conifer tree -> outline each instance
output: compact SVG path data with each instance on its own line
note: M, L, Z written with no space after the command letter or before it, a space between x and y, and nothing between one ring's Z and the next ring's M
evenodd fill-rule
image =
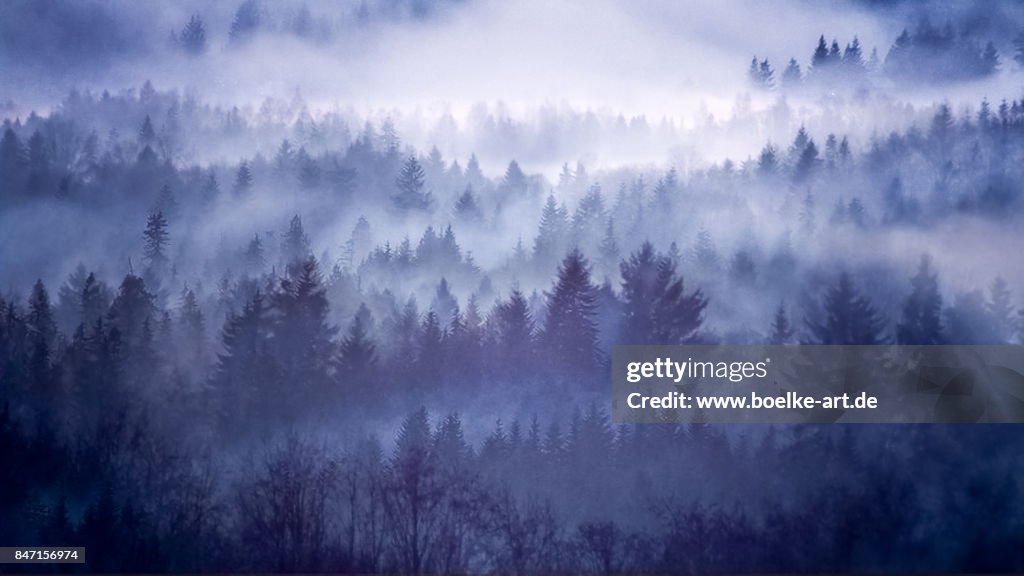
M244 0L237 10L232 21L229 34L230 39L232 43L239 43L248 39L254 34L261 24L261 16L259 6L256 0Z
M339 349L339 366L342 378L346 383L359 386L366 384L365 380L371 376L377 365L376 347L369 335L369 330L372 325L372 316L365 304L361 304L359 309L354 317L347 334L342 340Z
M149 268L159 273L165 270L169 262L165 250L169 240L168 225L163 213L159 211L148 216L146 228L143 234L145 240L144 249L144 255Z
M543 210L537 236L534 243L534 257L539 261L545 264L552 262L563 249L567 239L569 230L569 225L566 212L557 203L553 195L549 195Z
M541 339L545 350L550 355L556 366L574 373L586 374L594 370L596 361L599 357L597 348L596 301L596 290L591 282L588 264L581 252L573 249L560 264L557 280L551 292L547 294L547 314Z
M507 301L501 302L496 306L494 316L499 357L499 362L505 371L509 371L513 374L522 374L529 364L531 356L535 351L534 345L535 341L534 324L526 298L518 288L514 288Z
M305 401L315 401L327 388L335 350L334 336L337 330L327 320L329 307L318 262L314 257L310 256L297 262L285 278L281 279L279 288L273 296L273 307L275 315L272 344L285 382L290 382L298 388L293 399L298 407Z
M482 214L478 205L471 185L467 185L466 189L459 197L454 207L455 216L461 220L468 222L476 222L482 219Z
M703 322L703 311L708 303L699 289L689 294L685 292L683 279L676 275L676 265L670 256L662 256L656 253L649 242L645 242L640 249L630 255L629 259L621 264L623 311L622 344L657 344L668 345L685 343L693 338Z
M237 170L233 190L236 195L245 195L252 189L254 181L252 171L247 160L242 160Z
M776 310L771 327L771 332L768 338L768 344L775 345L784 345L793 343L794 331L788 317L784 303L780 302Z
M396 181L396 192L392 197L393 204L398 209L403 211L410 210L424 210L430 207L431 200L429 192L425 192L425 173L421 165L415 156L410 156L406 161Z
M1001 343L1008 343L1014 334L1014 318L1015 312L1010 291L1007 282L1001 277L997 277L989 287L989 298L986 304L986 310L992 322L992 329L994 337Z
M244 256L246 267L251 273L259 274L262 271L265 264L265 253L260 235L256 233L247 246Z
M301 268L312 255L310 241L304 230L301 217L295 213L289 223L289 227L282 238L281 247L281 253L286 270L293 275L301 274Z
M911 280L912 292L904 302L901 317L898 323L896 332L898 344L925 345L936 345L944 342L941 318L942 308L942 298L938 287L937 274L932 271L930 256L922 255L917 273Z
M787 66L782 75L782 83L784 87L791 88L799 85L802 80L802 72L798 62L792 58L789 61Z
M836 284L828 288L823 299L822 321L805 319L811 338L809 343L829 345L872 345L886 343L884 320L879 315L876 309L856 288L848 273L842 272L839 276Z
M205 52L207 47L207 43L204 23L198 14L195 14L190 17L189 21L181 32L180 39L181 45L189 56L198 56Z

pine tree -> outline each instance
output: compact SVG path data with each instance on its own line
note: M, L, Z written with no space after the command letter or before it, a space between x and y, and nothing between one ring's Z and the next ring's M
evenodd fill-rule
M90 330L106 312L110 305L112 298L109 287L104 283L97 281L94 274L90 272L85 281L78 297L78 304L80 312L80 324Z
M246 40L252 36L259 27L261 23L261 19L260 10L256 0L245 0L239 7L234 16L230 29L229 35L232 43L238 43Z
M798 86L802 80L802 72L798 63L795 59L791 58L787 66L782 75L782 82L783 86L790 88Z
M258 289L245 304L240 315L229 314L221 335L222 352L218 353L217 362L212 379L213 392L218 405L221 424L229 429L264 422L275 414L272 404L275 395L281 392L278 388L278 369L270 350L270 326L262 293Z
M557 280L551 292L547 294L547 314L541 339L545 350L550 355L556 366L567 370L571 373L586 374L592 372L599 357L597 348L596 301L596 291L591 282L587 261L579 250L572 250L561 263Z
M458 309L458 305L456 299L451 292L446 278L442 278L436 290L430 309L436 313L438 320L442 325L446 325L451 322Z
M471 185L467 185L466 189L459 197L455 205L454 211L457 219L468 222L479 222L482 218L482 214L478 205Z
M445 361L445 350L444 346L445 334L436 314L432 310L427 312L423 320L420 331L420 339L417 349L416 361L418 382L429 390L433 389L441 383Z
M262 240L258 232L249 243L244 254L244 258L246 267L251 273L257 274L261 273L265 264L265 253Z
M846 211L846 216L847 220L857 226L862 228L867 225L867 216L865 207L859 197L853 197L847 206Z
M370 377L376 368L377 364L376 346L369 337L369 329L372 325L372 318L370 310L362 303L354 318L347 334L342 340L339 349L339 366L342 377L345 382L359 386L365 384L364 380Z
M779 165L778 155L775 147L770 143L765 145L760 154L758 160L758 171L765 176L777 172Z
M534 324L527 301L520 289L514 288L507 301L498 303L495 308L494 317L499 356L498 360L503 370L511 375L522 375L530 364L530 359L535 351L535 343Z
M28 376L32 394L33 405L42 409L59 401L55 396L54 384L55 380L51 364L56 342L57 330L48 293L41 280L37 280L33 287L29 300L29 309L26 318L29 345Z
M180 39L181 45L188 54L192 56L196 56L200 55L206 51L207 45L205 29L204 23L199 15L197 14L191 16L189 21L181 32Z
M760 63L758 67L759 84L763 89L768 90L773 89L775 85L774 74L774 70L770 65L767 59L763 59Z
M797 162L794 167L794 181L799 182L805 181L811 177L821 165L821 160L819 157L819 152L812 138L807 140L807 144L799 154Z
M922 255L917 273L911 280L912 292L904 302L901 317L897 326L897 343L915 345L935 345L944 343L941 319L942 307L942 298L938 287L937 274L932 272L930 256Z
M842 272L835 285L828 288L823 300L823 322L817 322L810 319L805 319L811 338L810 343L828 345L872 345L886 343L884 320L879 315L875 308L855 287L848 273Z
M596 248L600 240L603 226L607 217L600 185L595 183L588 190L585 196L581 199L573 216L571 224L571 237L574 245L583 249L589 249Z
M296 386L293 409L314 405L305 403L325 400L323 395L327 390L335 349L334 337L337 329L328 322L329 305L318 263L314 257L310 256L303 260L297 261L285 278L281 279L279 289L273 296L273 307L275 314L272 344L277 360L281 367L284 381L292 383Z
M401 145L401 141L394 123L390 116L383 121L381 128L381 141L385 154L391 157L397 156Z
M992 322L992 332L999 343L1009 343L1014 334L1014 319L1015 311L1012 302L1012 296L1007 283L1002 277L996 277L989 289L989 298L986 304L986 310Z
M716 271L720 263L720 259L713 240L709 231L702 226L698 232L695 244L692 251L692 259L701 269L707 273Z
M750 253L746 250L741 249L736 252L730 263L729 272L730 279L738 286L744 286L748 287L753 286L757 276L756 265Z
M242 160L236 173L233 191L237 195L242 195L246 194L252 189L254 180L252 172L247 160Z
M140 146L152 146L156 141L156 134L149 115L147 114L139 131L139 142Z
M848 73L856 75L865 71L865 65L863 55L858 38L855 36L851 43L847 44L842 57L842 64Z
M410 156L406 161L396 182L397 193L391 197L395 208L403 211L412 210L426 210L431 204L430 194L424 190L425 180L425 173L420 163L414 156Z
M524 193L527 189L527 177L520 167L517 161L511 160L502 179L501 186L503 193L507 196L513 196Z
M614 229L614 224L613 219L609 216L605 229L605 234L598 248L601 267L607 276L613 276L620 260L620 253Z
M143 279L132 274L127 274L122 282L117 295L111 305L108 316L111 327L117 330L119 343L125 360L126 376L130 384L139 384L150 381L155 367L155 354L153 346L152 320L156 311L155 298L147 289Z
M165 253L166 246L169 240L168 225L163 213L158 211L148 216L146 228L143 234L145 240L144 251L144 256L148 264L149 269L158 274L163 273L168 266L169 260Z
M569 225L566 212L558 205L553 195L549 195L542 212L538 234L534 243L534 257L545 263L554 260L564 247L569 231Z
M311 255L310 241L304 230L301 218L298 214L295 214L289 223L289 227L283 237L281 247L281 253L288 270L299 269Z
M827 45L823 35L822 34L812 56L811 67L816 71L823 69L829 64L829 54Z
M794 331L788 318L784 303L780 302L776 310L771 327L771 333L768 338L768 344L773 345L784 345L793 343Z
M621 264L623 310L622 339L623 344L655 344L668 345L685 343L693 338L703 322L702 314L708 302L699 289L686 295L683 279L676 275L676 266L671 257L658 255L649 242L645 242L638 251L631 254L628 260Z
M206 345L205 324L204 318L196 296L193 290L185 286L182 290L178 314L178 322L185 348L189 354L191 362L203 367L205 360L207 347Z

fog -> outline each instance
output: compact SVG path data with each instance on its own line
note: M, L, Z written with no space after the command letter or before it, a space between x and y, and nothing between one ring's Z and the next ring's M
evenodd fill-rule
M569 2L457 0L166 2L18 0L0 5L0 373L0 451L38 455L35 465L0 472L0 544L82 543L100 552L94 571L603 572L1021 570L1018 427L827 426L729 427L667 421L650 427L610 423L607 361L616 344L1021 344L1024 339L1024 91L1024 12L1012 1L974 5L933 2Z

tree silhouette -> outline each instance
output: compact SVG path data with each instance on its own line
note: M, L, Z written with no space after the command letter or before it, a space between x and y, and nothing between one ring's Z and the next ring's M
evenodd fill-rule
M886 342L884 321L880 318L876 309L855 287L848 273L841 272L836 283L827 289L822 302L824 318L820 321L804 318L810 334L810 343L832 345L868 345L881 344Z
M932 272L930 256L922 255L917 273L911 280L912 292L904 302L901 317L897 325L896 340L898 344L931 345L942 344L944 341L941 314L943 306L936 273Z
M547 294L547 313L541 338L543 346L557 367L576 373L588 373L595 369L595 362L599 357L597 349L596 302L595 287L591 284L588 263L580 251L572 250L565 258L559 268L557 280L551 292Z

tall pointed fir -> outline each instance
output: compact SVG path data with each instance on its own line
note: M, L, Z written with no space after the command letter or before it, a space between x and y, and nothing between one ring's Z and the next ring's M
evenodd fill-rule
M821 318L816 320L811 317L804 319L811 337L808 343L827 345L868 345L883 344L887 342L884 321L869 300L858 291L848 273L842 271L835 285L829 287L824 294Z
M547 314L541 340L545 351L550 357L555 367L565 370L569 374L588 374L592 372L599 357L597 346L596 301L596 290L591 282L588 263L580 251L572 250L565 258L559 268L557 280L552 290L547 296Z
M943 305L938 286L937 274L932 271L930 256L922 255L917 273L910 281L913 290L903 303L901 316L896 328L897 344L922 345L935 345L944 343L941 317Z
M684 280L676 274L676 265L672 257L657 254L649 242L645 242L640 249L630 255L629 259L621 264L623 310L622 341L629 344L661 344L665 345L685 343L692 340L703 323L703 314L708 302L699 289L687 294L685 290Z

